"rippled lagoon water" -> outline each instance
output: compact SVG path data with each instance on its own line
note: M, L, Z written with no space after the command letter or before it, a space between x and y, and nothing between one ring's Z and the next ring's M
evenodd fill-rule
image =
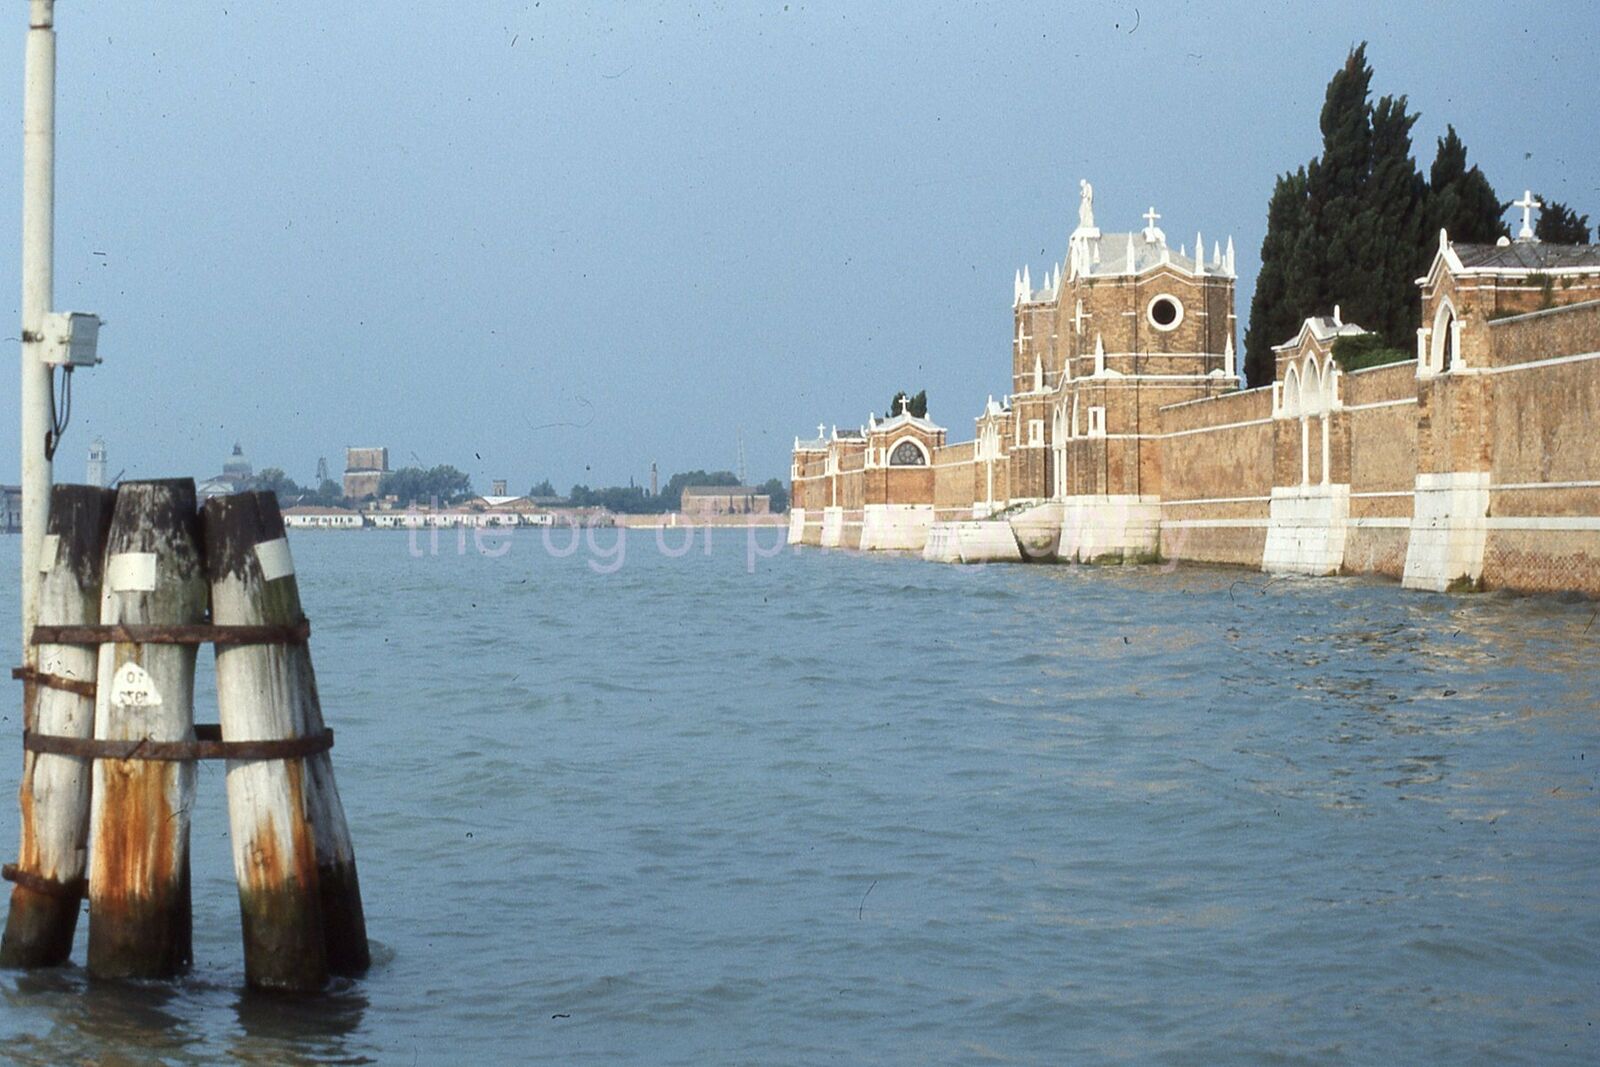
M1434 596L1357 580L1294 581L1208 568L937 567L916 559L810 550L751 560L743 532L717 531L710 555L635 530L619 566L611 530L561 557L532 534L491 558L444 535L438 555L414 556L404 533L296 534L294 545L341 785L354 828L377 964L370 976L317 1003L283 1003L244 995L220 769L203 768L194 830L195 972L175 985L96 985L78 971L0 976L0 1050L16 1062L557 1063L1594 1062L1600 1054L1599 604L1540 598ZM17 540L0 539L0 619L14 651ZM0 774L0 843L15 849L17 758ZM20 753L15 693L0 728ZM206 651L198 705L215 720Z

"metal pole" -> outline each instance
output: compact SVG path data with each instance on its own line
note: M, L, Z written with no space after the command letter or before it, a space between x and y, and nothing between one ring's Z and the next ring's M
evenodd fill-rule
M45 532L52 468L44 446L53 422L50 367L44 362L44 325L53 302L55 85L56 55L52 0L30 0L30 26L26 42L24 106L21 323L22 329L20 392L22 523L22 633L24 662L34 666L37 654L30 638L37 618L41 548Z

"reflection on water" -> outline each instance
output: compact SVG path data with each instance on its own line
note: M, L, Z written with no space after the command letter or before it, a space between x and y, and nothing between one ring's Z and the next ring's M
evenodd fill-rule
M322 997L268 996L190 976L175 982L95 981L74 966L55 970L9 974L0 987L9 1014L49 1021L44 1028L6 1036L5 1051L8 1062L55 1065L78 1062L103 1064L205 1064L217 1062L220 1049L234 1062L269 1064L366 1064L378 1060L345 1040L361 1028L369 1000L358 983L340 982ZM219 1032L219 1010L230 1003L238 1025L235 1033Z
M338 770L358 847L376 964L371 975L312 1000L244 994L221 773L202 774L194 827L196 973L172 985L88 983L80 971L0 976L0 1046L16 1063L765 1062L1593 1062L1594 975L1600 972L1600 789L1596 605L1553 599L1412 594L1374 581L1277 579L1209 568L938 567L896 557L786 551L748 572L743 550L662 559L646 532L613 575L540 553L412 558L403 535L310 535L295 542ZM0 803L0 841L15 840L15 808ZM0 572L15 573L14 542L0 541ZM14 618L14 590L0 588L0 621ZM211 703L204 656L199 714Z
M369 1055L346 1050L345 1039L359 1029L369 1002L357 983L339 982L329 994L321 997L295 997L265 996L244 991L233 1001L241 1033L228 1047L230 1058L238 1062L265 1064L363 1064L379 1062Z
M25 1064L59 1064L71 1062L126 1063L160 1062L184 1064L206 1062L201 1033L179 1014L188 1007L181 985L156 982L92 982L77 968L69 968L11 975L0 988L9 1012L41 1014L51 1022L46 1032L20 1034L7 1039L6 1054Z

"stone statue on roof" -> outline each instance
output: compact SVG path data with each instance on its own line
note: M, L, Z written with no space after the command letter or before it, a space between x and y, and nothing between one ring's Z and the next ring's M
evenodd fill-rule
M1093 186L1085 179L1080 179L1079 227L1083 229L1093 229L1095 225L1093 215Z

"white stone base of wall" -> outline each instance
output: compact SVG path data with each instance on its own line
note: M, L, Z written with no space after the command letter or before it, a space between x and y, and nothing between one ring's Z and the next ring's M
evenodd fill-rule
M1274 574L1330 575L1340 573L1343 563L1350 508L1350 486L1346 484L1273 487L1271 493L1270 516L1262 564L1263 571Z
M1408 549L1402 583L1407 588L1444 591L1461 582L1477 583L1481 579L1487 538L1490 475L1489 471L1417 474Z
M934 510L932 505L879 504L865 506L863 513L860 546L861 550L923 551L931 528L934 524Z
M961 563L961 556L956 531L963 523L959 521L946 520L935 522L929 530L922 554L925 560L944 563Z
M824 507L822 520L821 545L825 547L839 547L842 541L843 527L843 507Z
M791 545L802 544L806 519L805 508L791 508L789 515L789 521L787 542Z
M1046 561L1058 558L1063 526L1063 505L1058 502L1041 502L1009 518L1010 525L1024 559L1036 561Z
M1002 520L939 521L930 528L923 552L923 559L938 562L974 564L994 562L1023 562L1023 556L1009 523Z
M1121 495L1068 496L1062 503L1061 535L1057 556L1062 561L1096 562L1115 556L1124 561L1152 559L1159 554L1160 498L1156 496Z

